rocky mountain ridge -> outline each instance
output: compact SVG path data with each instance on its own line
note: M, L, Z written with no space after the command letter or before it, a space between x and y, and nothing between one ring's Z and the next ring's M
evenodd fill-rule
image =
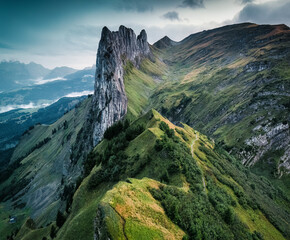
M149 47L145 30L141 31L140 35L136 36L133 30L120 25L119 31L115 32L111 32L107 27L103 28L99 45L96 64L97 67L96 74L94 101L94 111L96 112L97 120L94 124L93 143L95 145L102 139L104 131L115 122L119 120L125 116L127 112L127 97L125 92L124 79L124 67L129 60L137 68L140 64L142 59L146 57L151 57L153 56Z

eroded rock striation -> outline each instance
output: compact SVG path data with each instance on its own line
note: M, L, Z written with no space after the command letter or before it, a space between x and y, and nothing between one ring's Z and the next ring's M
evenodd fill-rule
M119 30L115 32L110 31L107 27L103 28L99 45L96 64L96 75L94 101L94 111L96 114L96 122L94 123L93 144L96 145L102 138L105 130L115 122L124 117L127 112L127 97L125 92L124 79L123 80L124 72L124 65L129 61L131 61L135 67L139 67L141 62L144 57L152 58L152 54L147 39L147 34L143 29L138 37L132 29L120 26Z

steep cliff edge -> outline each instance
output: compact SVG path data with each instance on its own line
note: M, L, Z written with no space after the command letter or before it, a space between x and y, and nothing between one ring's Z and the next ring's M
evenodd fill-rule
M4 200L6 202L4 214L8 216L14 214L19 220L13 229L20 228L28 214L26 212L29 208L29 215L34 219L37 226L44 225L54 220L58 210L68 210L78 177L83 174L83 162L93 147L102 139L104 131L115 122L125 116L128 108L135 110L137 115L141 112L141 109L149 96L151 89L155 86L153 78L141 72L145 65L152 63L148 58L152 60L153 56L147 41L147 36L144 29L137 38L133 30L121 26L118 32L112 32L105 27L102 31L102 35L97 56L95 95L65 115L52 125L48 126L38 126L24 136L15 151L13 157L13 170L7 179L0 184L0 209ZM9 225L0 222L1 235L10 234ZM139 92L137 101L133 100L132 92ZM128 83L126 91L124 82ZM132 101L135 105L130 107Z
M127 61L130 61L135 67L139 67L143 58L147 57L152 58L153 56L150 50L145 30L142 30L139 36L137 37L132 29L120 26L119 31L112 32L106 27L103 28L99 45L96 64L97 67L96 74L94 101L94 110L96 114L96 122L94 123L93 144L96 145L102 138L104 131L115 122L119 120L125 116L127 112L127 108L128 100L125 92L124 79L124 68L123 68Z

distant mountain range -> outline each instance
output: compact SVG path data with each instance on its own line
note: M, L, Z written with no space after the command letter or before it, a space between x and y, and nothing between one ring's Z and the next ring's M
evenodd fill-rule
M24 70L22 75L18 72L19 79L22 79L20 84L14 82L10 87L14 86L14 89L9 91L4 91L0 93L0 113L19 108L35 108L44 107L54 102L63 97L73 97L90 94L93 91L94 83L95 66L78 71L67 67L60 67L48 72L44 70L41 74L45 75L47 77L30 80L28 76L32 77L32 74L23 74L29 72ZM6 73L11 75L10 79L16 79L17 74L12 74L14 68L17 66L23 70L23 69L27 70L28 66L37 65L41 70L41 65L33 64L24 64L17 62L11 62L9 63L1 62L3 69L6 64L8 69ZM35 70L33 77L40 76L40 74L37 75ZM3 76L1 79L5 79ZM2 83L1 85L3 90Z
M77 70L72 68L66 67L57 67L55 68L48 73L44 78L45 79L51 79L61 77L63 77L69 74L71 74L77 71Z
M76 72L77 70L72 68L66 67L58 67L51 70L46 68L39 64L32 62L28 64L22 63L18 61L2 61L0 64L0 91L8 91L23 87L24 86L31 85L38 79L48 79L62 77L69 74Z

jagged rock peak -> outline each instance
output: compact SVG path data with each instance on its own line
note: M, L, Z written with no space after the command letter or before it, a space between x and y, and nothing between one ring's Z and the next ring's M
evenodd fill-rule
M106 27L103 28L101 36L101 40L99 46L99 50L105 46L116 51L117 55L121 55L126 58L122 60L130 60L134 65L138 67L142 58L145 57L152 57L152 53L151 53L149 45L147 41L147 35L145 30L142 30L140 34L136 38L136 36L133 30L122 25L120 25L118 32L111 31Z
M123 79L124 71L123 67L129 59L132 63L138 68L143 58L152 58L152 54L147 39L147 35L144 29L137 38L133 30L124 26L120 26L118 32L111 31L106 27L103 28L100 41L97 55L95 83L94 108L94 112L96 113L97 121L95 122L93 139L95 146L102 138L105 130L115 122L119 120L125 116L127 112L127 97L125 91L124 81Z

